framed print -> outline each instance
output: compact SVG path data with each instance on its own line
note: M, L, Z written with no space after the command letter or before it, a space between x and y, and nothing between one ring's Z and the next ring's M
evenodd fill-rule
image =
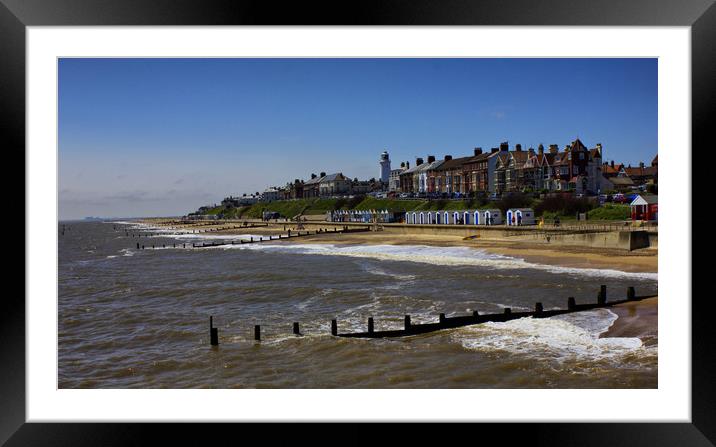
M169 11L161 5L114 1L2 1L3 121L9 149L25 147L26 294L8 296L3 316L2 440L16 446L35 442L125 444L166 427L138 422L480 422L480 432L504 433L501 422L515 423L514 437L533 442L590 445L712 445L716 439L709 300L692 299L692 239L701 235L692 224L692 148L705 147L713 95L715 8L711 2L618 3L560 2L535 8L530 2L356 3L350 16L310 4L271 9L257 2L175 3ZM184 436L214 428L204 424L170 429Z

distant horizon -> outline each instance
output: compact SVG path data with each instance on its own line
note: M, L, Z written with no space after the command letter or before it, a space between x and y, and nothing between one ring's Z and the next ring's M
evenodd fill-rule
M341 172L349 178L379 178L378 156L387 149L394 169L407 160L413 165L417 157L468 156L476 146L486 151L504 141L527 148L557 144L561 150L578 137L588 147L603 144L604 160L636 166L643 161L647 166L658 153L657 124L657 59L110 59L69 59L59 60L59 220L81 220L89 216L182 216L204 205L219 203L224 196L248 194L315 174Z

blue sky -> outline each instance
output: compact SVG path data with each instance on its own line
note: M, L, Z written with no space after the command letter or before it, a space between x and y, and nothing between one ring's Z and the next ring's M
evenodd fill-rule
M408 159L412 165L417 157L471 154L473 147L494 148L502 141L529 146L557 144L562 148L578 136L589 148L601 142L606 159L629 163L649 162L657 152L657 59L61 59L59 63L59 151L60 219L89 216L139 216L183 214L232 194L258 191L297 178L309 179L312 172L342 172L350 177L369 178L379 176L378 155L387 148L394 166Z

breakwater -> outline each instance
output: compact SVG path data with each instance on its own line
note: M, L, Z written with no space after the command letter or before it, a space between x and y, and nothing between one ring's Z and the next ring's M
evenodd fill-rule
M341 227L343 228L334 227L333 229L327 228L322 228L312 231L308 230L302 231L293 231L289 229L286 234L262 236L252 236L248 239L210 242L192 243L190 247L193 248L219 247L220 246L249 244L275 241L310 236L316 236L334 234L362 233L371 231L370 228L353 228ZM140 250L144 250L149 248L154 249L159 247L159 244L151 244L151 246L137 243L136 248ZM187 243L182 243L178 245L182 248L187 248ZM171 248L177 248L177 243L172 243ZM161 248L167 248L167 244L161 244Z
M410 315L404 315L404 329L376 331L374 317L367 317L367 331L361 332L339 332L338 319L331 320L331 335L344 338L382 338L403 337L428 333L437 331L490 322L505 322L525 318L548 318L566 314L610 307L624 303L638 301L657 296L651 295L637 296L634 286L627 287L625 298L609 301L607 299L607 285L601 285L595 303L577 303L574 297L567 297L567 308L550 309L546 310L541 302L536 302L533 311L512 312L511 307L505 307L503 312L498 314L481 314L476 310L469 315L447 317L444 313L440 313L437 322L414 324ZM210 319L210 345L218 346L218 329L213 326L213 315ZM300 336L304 335L300 330L300 322L292 322L293 335ZM261 341L261 325L257 324L253 329L255 341Z

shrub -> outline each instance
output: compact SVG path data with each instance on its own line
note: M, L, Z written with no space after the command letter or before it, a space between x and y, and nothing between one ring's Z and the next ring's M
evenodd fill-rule
M532 207L534 201L532 198L520 193L511 193L503 196L499 201L494 202L494 205L498 208L505 214L508 209L515 208L528 208Z
M365 200L366 196L364 195L357 195L347 200L347 208L350 209L355 209L358 205L359 204Z
M625 220L630 218L631 214L630 208L628 205L606 204L588 212L588 219L595 220Z
M584 213L589 211L597 205L593 202L586 198L576 198L569 195L558 195L556 196L546 197L539 202L535 207L535 214L539 216L544 214L545 212L554 213L559 215L572 216L578 213Z

